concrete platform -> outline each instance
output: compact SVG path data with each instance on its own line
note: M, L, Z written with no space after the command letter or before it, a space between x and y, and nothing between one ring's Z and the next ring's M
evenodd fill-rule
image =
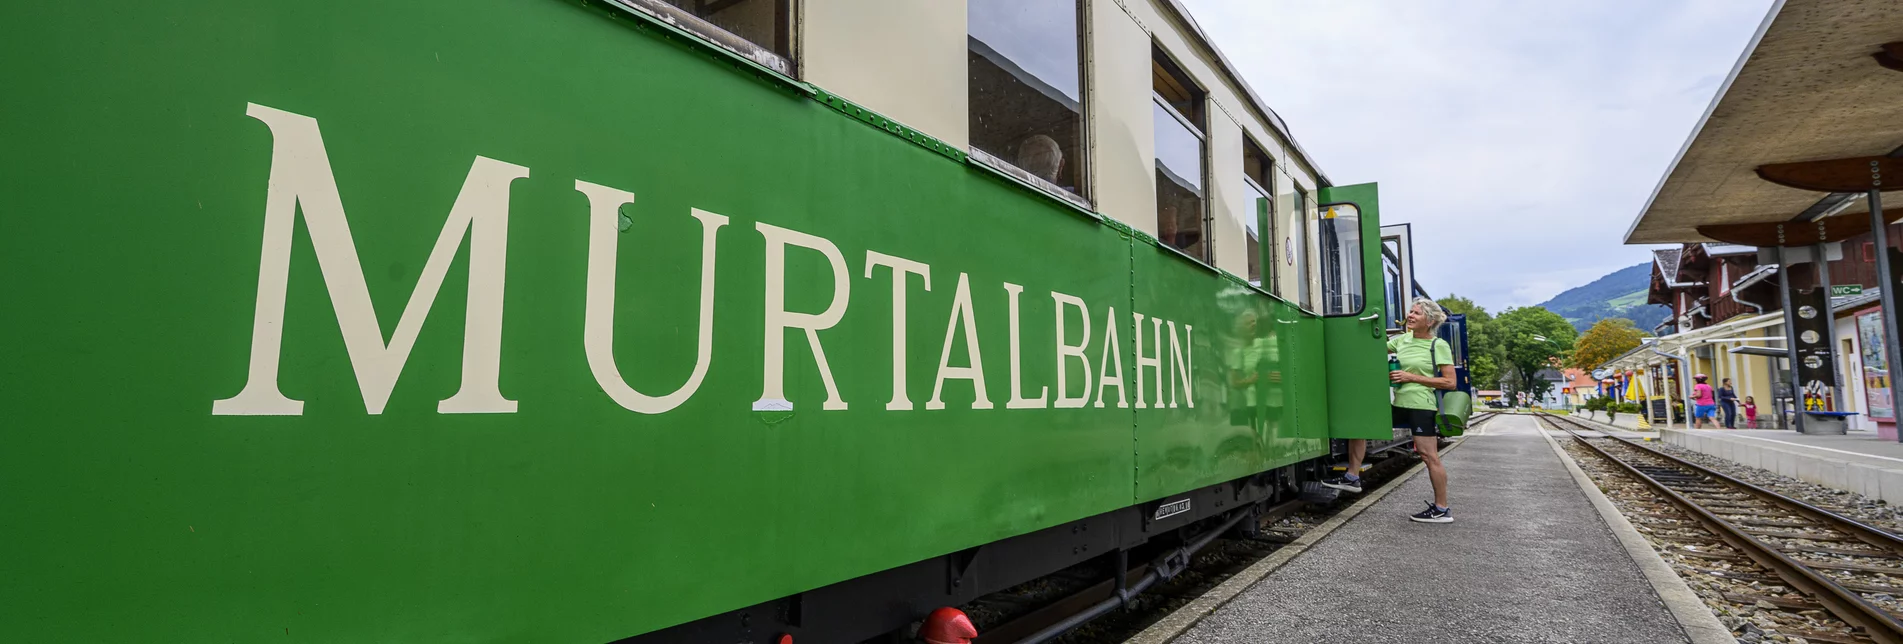
M1823 435L1801 434L1787 430L1695 430L1669 429L1660 432L1664 442L1753 467L1757 467L1809 482L1854 492L1893 503L1903 503L1903 444L1879 438L1875 432L1853 430L1844 435Z
M1425 473L1414 474L1396 490L1196 623L1174 640L1177 644L1302 642L1554 642L1691 642L1634 557L1653 556L1648 548L1632 555L1530 417L1516 416L1492 420L1446 457L1451 484L1452 524L1417 524L1406 519L1432 495ZM1679 582L1676 604L1691 596Z

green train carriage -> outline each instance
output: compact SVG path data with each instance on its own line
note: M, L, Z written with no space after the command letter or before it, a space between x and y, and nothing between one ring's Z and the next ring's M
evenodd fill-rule
M0 94L0 198L7 315L4 448L0 450L0 618L15 641L603 642L608 641L857 641L923 614L1091 558L1177 540L1290 493L1328 458L1330 437L1389 437L1380 413L1384 291L1375 187L1332 187L1172 0L970 2L555 0L286 3L201 0L155 5L12 4L0 9L6 92Z

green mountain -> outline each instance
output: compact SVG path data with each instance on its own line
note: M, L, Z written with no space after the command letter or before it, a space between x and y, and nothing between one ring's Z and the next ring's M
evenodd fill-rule
M1601 319L1616 317L1631 319L1637 327L1648 332L1670 316L1670 307L1645 304L1652 263L1644 262L1614 272L1585 285L1567 290L1539 305L1564 317L1582 332Z

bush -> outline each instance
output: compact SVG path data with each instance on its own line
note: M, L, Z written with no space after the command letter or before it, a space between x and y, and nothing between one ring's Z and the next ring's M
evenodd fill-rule
M1603 397L1596 397L1587 400L1582 409L1589 412L1589 418L1592 412L1605 411L1609 402L1611 402L1609 398Z

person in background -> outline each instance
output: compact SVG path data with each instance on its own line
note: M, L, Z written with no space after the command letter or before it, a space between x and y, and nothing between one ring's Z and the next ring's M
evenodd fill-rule
M1714 390L1707 382L1708 377L1704 374L1694 374L1695 383L1692 389L1693 403L1692 427L1715 428L1716 404Z
M1448 523L1453 521L1448 505L1447 474L1438 453L1439 430L1436 416L1438 407L1434 390L1450 390L1456 387L1456 376L1450 346L1435 335L1435 331L1446 318L1446 313L1431 299L1416 296L1404 321L1409 332L1388 339L1388 349L1398 357L1399 368L1390 372L1390 382L1399 384L1391 408L1391 427L1410 430L1416 451L1427 468L1435 500L1427 502L1428 508L1409 517L1412 521L1430 523ZM1349 465L1344 476L1323 481L1323 485L1336 489L1356 493L1363 491L1359 474L1367 443L1366 439L1350 439L1349 444Z
M1757 407L1752 396L1748 395L1744 397L1744 410L1747 428L1757 429Z
M1721 379L1721 385L1717 391L1717 399L1722 408L1723 416L1723 426L1727 429L1736 429L1737 406L1738 402L1736 393L1730 378Z

